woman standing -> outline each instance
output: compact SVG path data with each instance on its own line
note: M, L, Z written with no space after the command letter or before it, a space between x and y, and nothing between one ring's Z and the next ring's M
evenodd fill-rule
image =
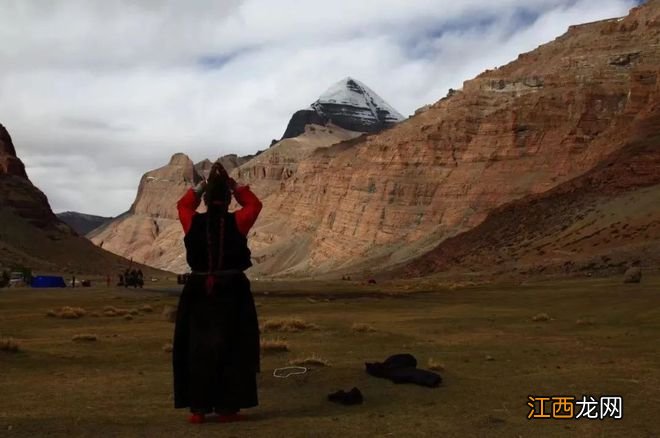
M228 175L220 163L216 162L212 168L207 182L203 181L184 195L177 204L180 221L184 229L187 261L192 271L179 300L173 346L173 361L175 408L190 407L190 423L202 423L206 414L216 411L220 422L238 421L244 418L239 413L240 409L258 405L256 374L260 369L260 354L258 321L249 281L243 271L252 266L246 236L261 211L262 204L247 186L239 186ZM242 208L232 213L227 212L233 194ZM203 197L207 208L207 213L195 213Z

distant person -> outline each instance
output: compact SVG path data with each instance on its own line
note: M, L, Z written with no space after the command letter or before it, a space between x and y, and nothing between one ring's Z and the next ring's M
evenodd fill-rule
M9 271L5 270L2 271L2 275L0 278L0 287L8 287L10 283L10 275Z
M134 268L132 271L131 269L131 287L132 285L134 290L137 286L137 272Z
M75 275L72 276L71 287L75 289L76 279Z
M128 288L130 280L131 274L131 272L129 268L128 267L124 273L124 287L127 288Z
M144 278L143 273L140 268L139 270L138 268L136 275L137 285L141 288L143 287L144 283Z
M188 263L192 271L179 300L173 346L173 360L175 408L190 408L189 423L205 422L205 414L215 411L220 422L238 421L245 418L239 414L240 409L253 407L258 404L256 373L260 371L260 352L258 320L249 281L243 271L252 266L246 236L260 213L262 204L247 186L239 186L228 175L220 163L216 161L210 172L208 182L203 181L184 195L177 203L178 212L185 234L184 240ZM233 194L242 208L232 213L227 212ZM208 209L206 213L195 213L203 196Z

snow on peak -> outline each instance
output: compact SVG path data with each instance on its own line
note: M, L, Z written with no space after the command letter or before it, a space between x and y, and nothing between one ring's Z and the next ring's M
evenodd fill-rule
M403 120L403 116L377 94L363 83L350 77L346 77L327 89L312 106L319 104L329 104L344 105L359 108L365 108L370 110L376 118L380 119L382 113L387 113L387 121L396 122Z

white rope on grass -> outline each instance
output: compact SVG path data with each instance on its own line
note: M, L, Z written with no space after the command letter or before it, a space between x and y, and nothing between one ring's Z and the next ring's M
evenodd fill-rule
M273 376L277 378L287 378L293 375L305 374L309 370L305 367L297 366L293 366L289 367L276 368L273 372ZM286 372L286 374L282 375L281 372Z

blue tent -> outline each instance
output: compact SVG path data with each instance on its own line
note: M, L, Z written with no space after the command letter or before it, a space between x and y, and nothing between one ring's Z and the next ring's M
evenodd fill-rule
M47 288L62 287L66 287L66 284L62 276L36 276L32 278L31 287L36 288Z

